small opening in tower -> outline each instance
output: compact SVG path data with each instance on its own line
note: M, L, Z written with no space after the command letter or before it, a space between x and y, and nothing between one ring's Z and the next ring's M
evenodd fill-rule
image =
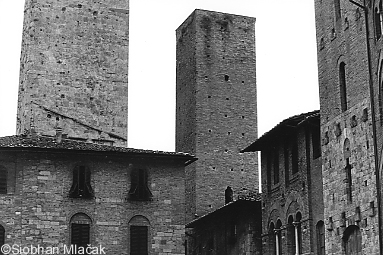
M226 100L229 100L229 98L226 98Z
M228 149L225 149L225 152L228 152Z
M56 117L56 121L59 121L61 119L58 117Z
M61 94L61 98L65 98L65 95L63 94Z
M233 167L232 169L231 167L230 171L234 171Z
M211 96L208 96L208 98L211 98Z
M227 114L223 115L226 117L227 117Z
M47 118L51 118L51 114L47 114Z
M225 81L229 81L229 76L227 75L224 76L225 80Z
M230 133L232 132L228 132L228 135L232 134Z
M242 81L242 84L244 84L244 81Z
M244 117L246 116L241 116L242 119L246 118Z
M245 133L242 133L242 136L245 136Z
M211 133L213 131L209 129L208 132Z

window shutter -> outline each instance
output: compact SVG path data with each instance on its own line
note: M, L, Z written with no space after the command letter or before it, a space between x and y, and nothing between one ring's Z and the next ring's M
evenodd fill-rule
M0 167L0 194L7 194L7 169L4 167Z
M86 245L90 243L90 225L88 224L71 223L71 244L76 244L78 249L78 247L85 247L85 248L88 246Z
M85 179L84 182L84 197L91 198L93 195L93 190L91 186L91 172L89 168L84 168Z
M139 185L139 180L138 171L137 169L133 169L131 172L130 178L131 176L131 186L129 192L130 197L133 198L135 195L137 191L137 189Z
M133 255L147 255L148 253L148 227L146 226L131 226L130 229L130 254Z
M79 193L79 168L80 167L76 166L73 171L73 181L72 186L69 193L71 193L68 195L72 198L78 197Z

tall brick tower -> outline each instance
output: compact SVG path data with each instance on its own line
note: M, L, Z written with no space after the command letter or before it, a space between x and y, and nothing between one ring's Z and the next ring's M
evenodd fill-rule
M101 142L110 142L116 145L126 145L127 137L128 63L128 31L129 5L128 0L116 1L112 0L92 1L26 0L23 33L19 92L17 122L17 134L33 129L38 133L52 135L57 127L61 128L68 136Z
M369 71L376 72L377 69L369 70L369 58L367 48L367 39L373 38L373 34L367 37L364 11L357 2L338 0L315 0L318 64L321 118L323 195L324 199L324 215L326 226L325 240L326 254L380 254L379 243L378 195L376 173L376 160L373 125L375 116L371 104Z
M256 154L241 154L240 151L257 138L255 35L255 18L201 10L195 10L176 31L177 38L176 131L176 150L192 153L198 157L198 161L187 167L187 210L190 221L194 213L201 215L212 210L216 209L224 204L225 190L229 185L233 190L235 196L244 189L251 190L258 190L258 169Z

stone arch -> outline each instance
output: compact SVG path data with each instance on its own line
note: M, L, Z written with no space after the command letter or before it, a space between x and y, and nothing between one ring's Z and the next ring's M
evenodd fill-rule
M72 216L69 221L70 237L70 244L74 244L78 246L79 247L85 247L92 242L92 220L87 214L80 212L78 212L73 215Z
M285 218L287 219L289 215L289 213L293 212L292 210L292 206L297 210L299 209L301 212L302 214L303 206L303 200L300 194L296 191L291 191L288 195L286 199L286 203L285 204L287 205L285 211ZM297 211L294 211L294 216L296 212ZM295 202L297 204L292 204Z
M362 239L360 229L358 226L354 225L349 225L345 230L342 237L343 243L343 247L346 255L362 254Z

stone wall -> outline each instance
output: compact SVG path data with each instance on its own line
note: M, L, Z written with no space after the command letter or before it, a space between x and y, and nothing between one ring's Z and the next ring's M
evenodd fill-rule
M0 159L0 165L8 168L8 194L0 196L0 209L3 214L1 224L5 227L6 235L5 243L10 244L53 246L61 247L70 244L70 218L77 213L83 213L89 216L91 220L91 246L104 245L107 254L129 254L129 228L131 219L135 216L144 217L150 223L149 234L149 254L184 254L184 214L185 210L184 189L184 168L183 163L169 160L149 159L140 159L124 156L117 156L104 153L80 153L45 151L34 152L30 151L8 152L1 152ZM94 199L68 198L69 193L72 183L72 172L74 167L79 164L88 166L91 171L91 184L94 191ZM133 168L147 169L149 173L149 186L154 198L150 201L132 201L127 199L130 186L130 178L129 171Z
M218 208L224 204L224 192L228 185L232 187L235 193L243 188L250 190L258 190L258 171L256 153L242 154L238 153L257 137L256 83L255 60L255 41L254 18L200 10L195 10L177 30L177 87L176 150L188 152L194 154L199 160L190 167L195 174L195 186L187 190L195 190L196 198L190 201L196 201L196 206L189 206L199 215L203 214Z
M128 24L129 10L128 1L80 1L55 1L42 0L34 1L26 0L25 6L20 75L17 123L17 133L20 134L34 126L38 133L45 134L52 131L57 125L64 128L63 132L73 136L95 139L102 138L101 132L112 133L127 140L128 65L128 40L129 28ZM76 120L76 124L70 123L68 117ZM121 141L121 145L126 145L126 141ZM34 107L36 103L43 107ZM52 116L52 111L59 113ZM102 131L97 132L94 127Z

